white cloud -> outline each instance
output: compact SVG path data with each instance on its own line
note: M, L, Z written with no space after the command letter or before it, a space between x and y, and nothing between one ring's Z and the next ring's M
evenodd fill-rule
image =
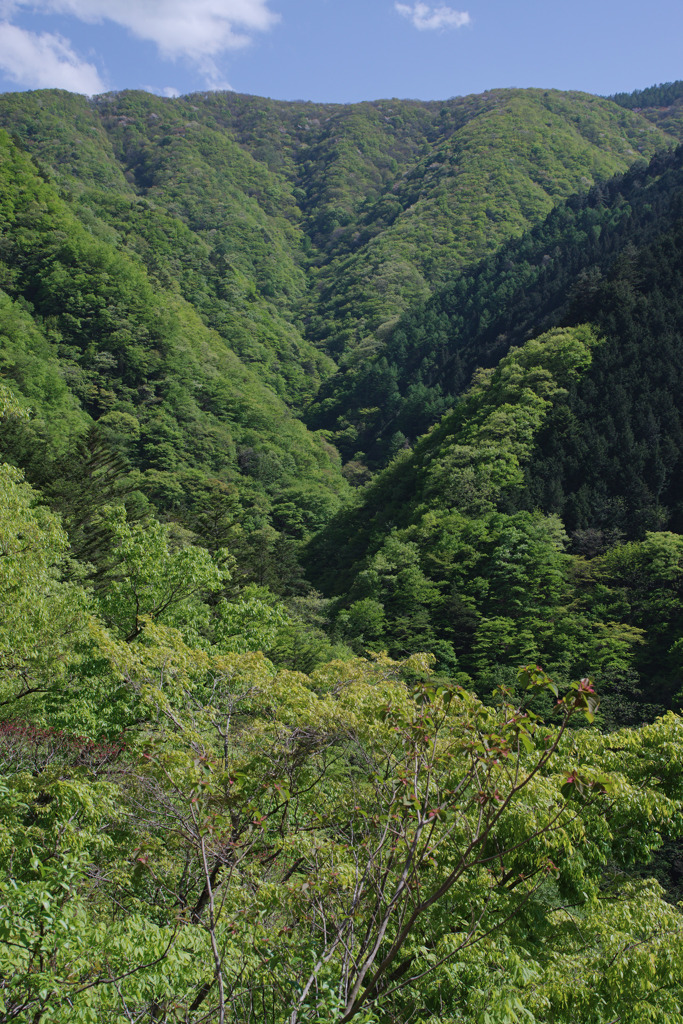
M268 7L272 0L0 0L0 15L6 19L21 12L70 16L90 24L108 22L121 26L140 39L154 43L165 58L190 60L203 75L208 86L214 89L230 88L217 65L217 58L226 52L248 46L255 33L266 31L279 21L279 16ZM7 20L2 24L0 67L14 80L24 85L57 86L77 91L92 93L105 89L94 66L81 61L63 37L46 33L39 35L16 27Z
M458 11L446 6L431 7L421 1L412 5L396 2L395 9L403 16L411 20L415 28L422 30L437 30L447 28L459 28L471 23L469 12Z
M10 79L20 85L36 88L61 88L74 92L91 95L105 91L106 87L95 66L82 60L71 47L69 41L58 35L47 33L38 34L20 28L3 21L0 25L0 67Z
M240 48L249 44L254 33L268 30L279 20L279 16L268 8L270 0L11 0L15 10L21 8L37 12L68 15L90 23L110 21L127 29L139 38L156 44L163 56L173 58L184 57L198 63L232 49Z
M160 87L148 85L141 87L147 92L167 98L176 98L181 95L180 91L175 87L172 86Z

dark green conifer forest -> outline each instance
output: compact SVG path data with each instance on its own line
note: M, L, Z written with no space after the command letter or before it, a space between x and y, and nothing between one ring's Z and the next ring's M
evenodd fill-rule
M385 100L342 106L206 92L170 100L134 90L87 98L55 90L0 95L0 1021L51 1024L667 1024L683 1022L683 144L683 82L610 97L514 88L436 102Z

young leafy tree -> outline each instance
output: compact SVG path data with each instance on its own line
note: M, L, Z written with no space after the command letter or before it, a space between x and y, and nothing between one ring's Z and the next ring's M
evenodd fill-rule
M105 521L111 535L113 564L104 578L100 607L105 620L115 632L129 642L140 634L145 620L177 622L179 626L197 631L206 612L201 602L202 596L220 591L230 578L229 568L234 562L222 548L213 556L205 549L186 544L173 551L170 528L154 520L142 523L127 523L125 509L119 507L106 510Z
M78 647L87 641L90 610L87 597L78 585L62 582L60 576L68 556L68 540L57 517L39 503L38 495L25 483L19 470L4 464L0 466L0 599L3 609L0 631L0 707L11 716L28 713L49 694L58 699L60 689L68 683L70 662L78 660Z
M427 661L332 664L307 678L296 673L271 674L265 663L242 656L198 659L161 627L152 628L146 646L123 669L142 694L157 725L144 745L145 761L133 800L145 827L145 869L157 892L175 892L211 947L203 987L194 996L220 1020L245 1021L401 1020L450 993L438 1019L466 1020L476 1004L494 1020L506 1021L504 1001L479 988L494 963L526 961L530 968L506 979L506 999L521 1004L535 979L532 1020L542 1022L550 1005L556 1021L570 1022L586 1001L581 994L568 995L570 969L594 976L596 954L605 974L596 1021L605 1022L624 1012L636 988L624 969L630 946L660 949L663 929L676 959L683 948L680 915L663 901L655 883L635 883L630 871L680 827L681 791L678 753L665 774L655 779L651 769L681 731L674 716L638 733L601 734L566 729L575 714L592 714L596 699L588 679L575 684L559 700L557 726L544 726L521 704L503 693L500 710L485 707L464 691L430 682ZM677 976L662 975L661 993L639 992L640 1008L680 1007L683 996ZM529 667L518 682L525 699L557 689L541 671ZM478 982L466 995L464 979ZM174 821L172 848L166 837ZM604 919L617 930L605 934Z

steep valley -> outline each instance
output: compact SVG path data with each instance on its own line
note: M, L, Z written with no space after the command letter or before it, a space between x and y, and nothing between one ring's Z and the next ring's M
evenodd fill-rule
M390 99L339 106L209 91L168 100L139 90L85 97L55 89L0 96L0 1024L328 1024L675 1024L683 1019L683 721L683 82L607 97L539 89L499 89L438 102Z

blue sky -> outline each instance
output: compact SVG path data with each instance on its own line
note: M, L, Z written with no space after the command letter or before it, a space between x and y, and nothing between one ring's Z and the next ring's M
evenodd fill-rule
M276 98L342 102L388 97L440 99L501 86L577 89L605 94L683 78L683 0L652 0L648 5L627 0L511 0L355 0L0 0L0 91L54 87L92 94L112 89L141 88L167 95L224 88Z

